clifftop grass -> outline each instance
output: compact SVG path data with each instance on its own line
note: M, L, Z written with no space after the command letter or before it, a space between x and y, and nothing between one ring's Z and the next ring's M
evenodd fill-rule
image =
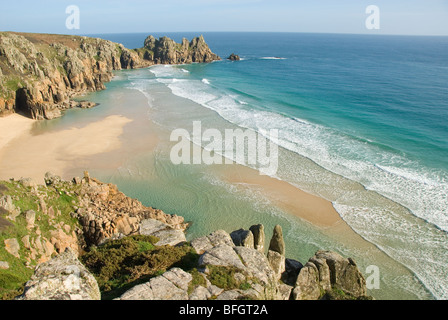
M75 230L78 226L78 221L70 216L78 203L75 187L68 184L59 190L53 187L39 186L35 191L30 187L25 187L21 182L13 181L0 181L0 198L4 196L10 196L14 205L20 213L13 222L5 217L11 213L4 210L0 210L0 261L6 262L10 267L7 269L0 269L0 300L5 300L12 299L20 293L24 285L31 277L41 255L31 258L31 251L25 247L23 237L28 236L31 241L37 239L51 239L51 231L57 230L57 225L69 225L71 230ZM20 247L18 252L19 257L14 256L5 249L5 241L9 239L16 239ZM32 209L36 214L33 228L27 228L27 222L25 217L25 213ZM42 201L44 202L47 209L51 207L57 213L59 209L60 214L51 217L42 210Z

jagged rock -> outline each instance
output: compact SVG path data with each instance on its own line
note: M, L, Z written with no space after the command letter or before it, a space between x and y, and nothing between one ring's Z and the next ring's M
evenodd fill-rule
M32 278L26 284L23 294L16 299L20 300L100 300L101 297L98 285L95 279L78 260L74 252L68 249L66 251L48 262L38 265Z
M61 182L62 181L61 177L51 172L47 172L44 179L47 186L54 185Z
M270 243L269 250L277 252L282 255L284 256L285 254L285 245L283 237L282 227L280 225L276 225L274 229L274 232Z
M5 248L7 252L14 256L18 258L20 258L19 252L20 248L20 246L16 238L11 238L13 239L8 239L4 240Z
M173 40L167 37L163 37L156 39L152 36L147 37L144 43L144 49L140 53L142 59L149 60L153 60L155 64L182 64L198 62L199 63L211 62L220 59L217 55L212 52L206 43L203 36L201 36L193 39L190 43L184 37L182 44L178 44Z
M335 252L323 251L318 251L315 256L311 258L307 264L300 270L293 293L294 300L313 300L323 298L326 293L330 293L335 290L342 290L349 298L356 298L365 297L367 293L366 283L364 278L353 260L344 258Z
M209 290L204 287L200 286L197 286L193 291L191 295L190 293L189 300L207 300L212 297L212 295Z
M19 181L24 187L37 188L37 184L33 179L29 178L23 178Z
M226 59L233 61L239 61L241 60L239 55L237 55L233 53Z
M74 229L71 233L66 230L65 231L61 228L50 231L50 237L51 237L49 241L53 246L57 253L63 253L68 247L76 254L80 253L79 252L78 238Z
M151 219L145 219L140 224L140 235L150 235L159 238L159 241L155 244L158 246L168 245L175 246L180 244L186 242L186 238L184 232L180 230L175 230L168 225L159 221Z
M7 195L0 198L0 208L1 208L7 212L5 213L9 213L9 214L6 218L12 221L16 221L15 220L20 214L20 209L17 208L13 203L11 196Z
M251 226L249 230L252 232L254 239L254 248L259 251L263 253L264 252L265 240L265 235L264 226L261 224L257 225Z
M234 267L240 269L244 269L245 267L241 261L237 253L233 249L233 247L226 245L219 245L207 251L199 258L199 265L202 266L210 265L221 266L227 266Z
M27 228L30 229L34 227L35 220L36 216L36 212L32 210L28 210L25 215L25 217L27 224Z
M334 252L326 251L319 251L316 255L314 260L325 261L329 268L330 274L330 279L332 287L336 286L346 292L356 297L366 296L367 291L365 278L359 270L354 260L350 258L347 259Z
M226 231L222 230L218 230L205 237L198 238L191 241L191 246L195 249L198 254L202 254L206 251L216 246L222 245L235 246L230 236Z
M181 269L175 268L162 275L152 279L146 283L135 287L124 293L118 300L188 300L188 295L187 291L189 283L192 281L192 276Z
M319 276L317 267L312 263L308 262L301 270L298 276L293 293L293 300L317 300L322 296L319 285Z
M185 236L183 232L189 226L184 221L183 217L166 214L163 211L143 206L143 204L136 199L132 199L121 193L115 185L103 183L96 179L90 178L87 172L82 180L81 189L81 201L79 207L74 215L80 222L84 236L87 245L98 245L107 241L138 233L140 229L142 221L148 219L156 220L166 225L157 224L163 228L158 230L146 231L145 234L160 232L157 236L165 239L165 244L173 244L185 241ZM163 245L162 241L159 245Z
M268 253L267 258L271 267L275 274L278 280L280 280L282 276L286 269L285 268L285 257L279 253L271 250L269 250Z
M252 248L254 248L254 237L251 231L242 229L240 229L231 233L230 235L232 239L235 246L242 246Z
M278 292L279 300L290 300L291 295L293 288L294 287L283 283L279 285Z
M235 247L234 249L235 251L244 263L244 267L239 269L241 269L248 272L266 286L275 286L276 281L276 276L269 263L267 259L263 254L256 250L251 248L243 247Z
M298 275L303 266L299 261L292 259L285 259L285 271L282 275L282 281L287 284L290 285L294 286L297 280Z

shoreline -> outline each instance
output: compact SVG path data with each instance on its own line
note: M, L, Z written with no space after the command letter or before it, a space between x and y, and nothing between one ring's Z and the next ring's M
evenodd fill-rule
M220 169L220 173L225 181L234 185L246 185L259 191L277 206L281 209L308 222L317 227L324 229L330 229L340 224L346 224L333 206L331 202L321 197L313 195L302 190L285 181L273 177L260 175L257 170L247 167L239 165L234 165L231 170L226 170Z
M24 177L40 181L47 171L51 171L61 176L73 165L89 157L119 149L122 143L120 138L126 125L133 121L123 116L117 115L108 116L99 121L88 124L80 128L70 127L64 130L48 132L36 135L32 133L32 126L37 121L12 115L0 119L0 137L5 130L13 127L17 128L9 133L7 139L0 144L0 180L6 180L13 178L18 179ZM17 126L25 123L22 128Z

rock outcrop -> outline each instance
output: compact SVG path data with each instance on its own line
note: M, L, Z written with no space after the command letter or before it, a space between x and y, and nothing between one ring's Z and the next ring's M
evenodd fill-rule
M190 42L184 37L181 44L176 43L175 41L167 37L163 37L156 39L152 36L147 37L144 43L144 47L138 50L141 59L153 61L156 64L179 64L202 63L212 62L216 60L220 60L220 57L213 53L205 41L202 35L200 37L196 37Z
M0 116L15 112L20 112L34 119L51 119L61 116L61 110L85 105L73 101L73 97L89 91L96 91L105 89L105 83L112 79L112 71L133 66L143 66L147 65L123 46L106 40L83 37L54 35L9 33L4 32L0 34L0 65L3 74L0 78ZM136 60L123 59L122 63L121 55L128 55Z
M83 108L95 106L94 104L74 101L73 98L87 92L97 91L105 89L105 84L111 80L115 70L140 68L158 64L174 64L200 62L210 62L221 59L211 51L202 36L194 39L189 43L185 38L182 44L177 44L171 39L165 37L155 40L152 36L146 39L144 48L132 50L127 49L123 45L102 39L74 36L4 32L0 32L0 117L16 112L20 112L34 119L52 119L61 116L61 111L76 107Z
M112 239L117 239L134 234L138 234L141 228L151 229L150 222L153 221L151 230L143 233L150 235L153 230L157 237L163 234L167 245L177 242L185 241L184 232L188 226L183 217L166 214L161 210L156 209L149 207L145 207L140 201L131 198L120 192L116 185L104 183L91 177L86 171L84 178L74 178L72 182L62 181L61 178L50 173L46 174L46 184L56 186L70 183L78 186L79 206L73 215L80 223L87 246L94 245L98 245ZM157 227L154 223L158 223Z
M18 299L95 300L101 298L98 284L92 274L98 278L97 261L112 261L111 269L104 269L108 276L107 281L101 280L101 288L113 281L120 281L120 277L114 278L116 268L119 257L124 257L126 263L122 272L133 274L126 286L134 282L140 284L119 295L120 300L195 300L216 299L220 300L253 299L273 300L368 299L365 279L352 259L347 259L334 252L318 251L304 266L298 261L285 258L286 249L281 226L275 226L268 250L264 253L265 243L264 227L260 225L251 226L249 230L241 229L229 233L221 229L187 243L185 235L187 225L182 217L166 214L159 210L144 206L137 200L129 198L111 184L102 183L85 172L84 177L66 181L51 173L45 175L45 186L40 186L28 179L0 183L2 195L0 203L5 215L14 210L17 215L8 215L11 226L2 232L11 232L0 245L2 256L0 272L14 272L13 268L23 263L27 269L37 265L33 276ZM33 208L22 209L20 203L31 203ZM109 252L100 250L118 250L123 247L125 251L113 251L114 260ZM77 255L90 269L90 272L77 260ZM111 298L117 297L116 292Z
M324 251L318 251L301 270L298 275L292 297L296 300L336 299L353 299L366 297L367 293L366 286L366 282L362 274L359 270L355 262L351 259L347 259L334 252Z
M18 300L100 300L101 296L97 282L93 276L79 261L75 253L69 249L48 262L40 264L36 269L32 279L26 283L23 294L16 299Z
M233 53L226 59L233 61L239 61L241 60L240 56Z
M191 245L201 254L198 263L199 276L205 279L201 285L193 285L193 278L190 273L177 268L172 269L164 274L131 289L117 299L122 300L205 300L209 299L226 300L257 299L267 300L271 299L276 300L358 299L367 298L366 285L363 277L353 260L344 258L333 252L319 251L304 267L300 262L285 258L279 252L270 250L268 254L273 253L282 257L274 267L270 258L252 247L234 245L231 235L244 234L241 229L229 234L221 229L205 237L198 238L192 241ZM279 241L278 226L273 238L274 243ZM219 287L219 283L234 284L229 287ZM218 283L214 283L220 277L224 278Z

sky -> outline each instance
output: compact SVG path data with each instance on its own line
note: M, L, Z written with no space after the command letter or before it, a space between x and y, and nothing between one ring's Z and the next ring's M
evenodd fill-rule
M9 31L72 34L87 34L149 32L203 32L226 31L266 32L305 32L328 33L381 34L421 35L448 35L448 0L157 0L119 0L51 0L27 1L15 0L2 3L0 14L0 31ZM70 4L79 7L79 29L67 28L66 20L71 17L65 10ZM375 5L379 10L378 29L368 29L365 24L370 15L365 10L370 5Z

